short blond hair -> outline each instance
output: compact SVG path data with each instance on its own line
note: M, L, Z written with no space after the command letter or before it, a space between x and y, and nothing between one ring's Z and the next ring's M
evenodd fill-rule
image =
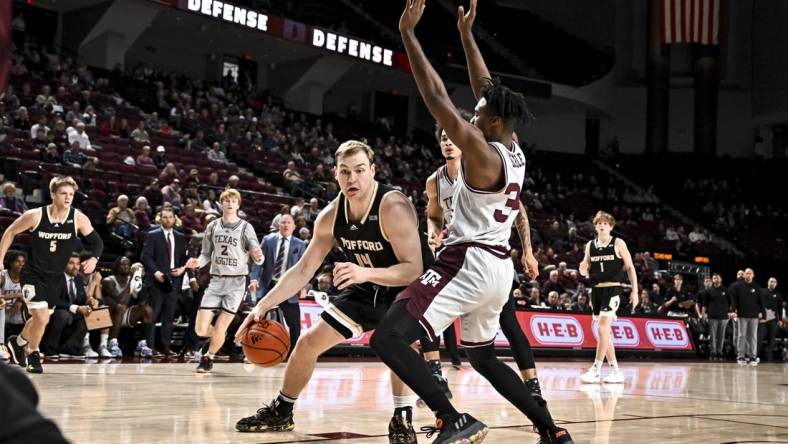
M7 182L2 185L2 189L3 193L9 192L8 191L8 190L15 191L16 189L15 185L14 184L10 182Z
M610 214L606 212L602 211L598 211L592 220L594 225L601 222L607 222L612 228L615 224L615 218Z
M74 191L78 191L78 186L76 182L72 177L68 176L56 176L51 179L49 186L49 189L52 194L56 194L61 187L68 186L72 187Z
M374 160L374 152L370 146L362 141L354 140L349 140L342 143L335 152L335 159L338 164L340 158L347 156L351 156L361 152L365 154L369 160L370 164L372 164Z
M231 188L227 189L221 193L219 200L220 203L226 200L230 199L234 199L238 201L240 206L241 200L241 195L239 191L235 189Z

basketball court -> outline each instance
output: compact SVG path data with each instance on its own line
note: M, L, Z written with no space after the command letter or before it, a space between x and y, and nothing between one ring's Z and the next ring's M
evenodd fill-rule
M195 363L90 363L46 365L46 375L31 375L41 397L41 411L59 425L68 439L76 443L295 443L314 442L365 444L388 443L386 429L392 409L388 370L379 362L320 362L313 378L299 399L295 409L296 432L247 435L234 431L234 423L272 399L281 385L285 367L281 365L267 369L239 363L218 363L212 374L194 374ZM781 364L762 364L757 367L739 366L733 363L622 361L627 383L620 385L581 385L578 379L587 361L543 361L537 364L541 383L555 421L570 430L576 443L725 443L788 442L788 367ZM527 443L537 441L526 418L500 397L491 386L467 365L461 370L445 370L459 410L468 411L491 427L486 443ZM433 423L432 415L426 410L414 409L415 429ZM427 443L433 440L420 433L418 442Z

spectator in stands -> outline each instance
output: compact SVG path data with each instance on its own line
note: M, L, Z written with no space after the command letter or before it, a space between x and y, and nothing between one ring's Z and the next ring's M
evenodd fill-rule
M726 288L722 286L721 274L715 273L711 279L711 286L701 291L699 295L701 307L701 317L708 322L709 326L710 340L710 360L723 360L723 348L725 336L725 328L728 323L731 306L730 296Z
M766 316L762 289L753 281L754 271L748 267L744 272L743 280L733 283L729 288L732 311L739 320L739 334L737 351L738 355L737 360L739 364L746 364L757 365L759 361L757 354L757 344L758 322L759 317L765 319Z
M31 128L31 124L27 108L22 106L17 109L17 111L14 116L13 121L13 127L20 130L27 130Z
M187 203L184 207L184 210L181 216L182 225L183 229L186 234L190 234L201 233L204 229L201 217L195 210L195 206L191 203Z
M571 310L574 311L584 313L590 313L592 310L588 303L588 296L584 293L578 293L576 302L571 306Z
M61 164L61 156L55 143L48 143L46 150L41 152L41 162L49 164Z
M161 187L160 183L158 179L153 179L150 184L143 189L142 194L146 199L151 209L151 213L154 209L158 209L162 205L163 201L161 191Z
M16 197L16 188L14 184L10 182L6 182L2 188L3 194L0 198L0 207L18 215L20 215L26 211L27 211L27 206L23 199Z
M551 310L557 311L561 311L564 309L560 306L559 299L559 293L556 291L549 291L547 299L547 308Z
M110 315L114 324L109 332L108 350L113 358L120 358L123 354L117 342L121 327L135 327L139 322L147 331L153 320L153 310L151 306L141 302L137 299L143 286L143 276L144 272L142 264L138 263L131 265L131 260L125 256L119 256L112 265L112 274L102 280L102 303L110 308ZM140 350L142 355L152 355L152 351L148 348L147 350Z
M45 150L50 140L49 139L44 128L40 128L36 130L36 135L32 141L34 148L40 151Z
M678 302L686 300L686 289L683 289L683 277L679 274L675 274L673 278L673 287L667 288L665 296L665 302L661 305L660 310L662 312L666 312L672 310L678 310Z
M570 311L572 306L572 298L570 294L568 293L564 293L559 296L559 305L563 311Z
M307 245L308 245L311 238L311 233L309 228L307 227L303 227L299 229L298 233L298 237Z
M133 210L128 207L129 199L127 195L121 193L116 200L116 206L110 209L107 215L106 222L113 232L127 239L131 239L133 236L136 228L134 224L135 220L135 215Z
M141 149L141 153L137 156L136 161L136 165L141 166L147 166L155 168L155 164L153 159L150 155L151 149L149 145L144 145Z
M200 195L198 190L197 183L189 180L185 189L182 193L182 199L183 205L192 204L197 212L198 213L202 213L202 199Z
M558 295L562 294L566 291L564 287L558 282L558 269L550 271L548 280L543 283L542 288L542 294L548 294L552 291L556 291Z
M54 311L47 326L45 344L43 352L47 359L55 360L59 358L68 359L85 359L85 353L82 347L83 339L88 330L83 318L98 306L98 301L88 297L85 290L85 284L80 272L81 263L79 254L73 253L64 271L65 284L62 288L59 297L56 301ZM61 340L65 333L66 339L61 348Z
M567 269L567 263L562 261L563 262L559 262L557 270L558 274L558 281L564 288L569 290L574 289L577 285L577 272L572 272Z
M158 177L159 181L164 184L170 184L174 179L178 178L178 172L176 167L174 163L167 163L163 169L160 173Z
M642 288L640 292L640 304L636 307L635 312L636 314L649 315L658 314L658 307L651 299L651 293L647 288Z
M166 154L166 149L162 144L156 147L156 152L153 158L156 168L163 169L167 165Z
M56 143L60 147L65 147L69 145L68 140L68 135L65 123L62 119L56 119L54 127L48 134L49 137L53 137L52 142Z
M222 214L222 208L220 203L218 202L215 190L210 188L207 192L206 199L202 202L202 206L205 211L214 213L220 215Z
M154 353L154 355L170 357L177 356L170 349L174 319L178 301L178 293L181 288L187 258L186 241L185 236L180 232L174 229L176 219L173 211L169 209L163 209L160 215L161 227L152 230L146 235L142 251L142 261L145 266L147 282L150 293L150 303L153 308L153 322L161 321L161 353ZM150 324L145 339L138 344L138 348L145 346L153 347L155 343L155 329L154 324Z
M318 276L317 281L317 290L323 292L330 294L336 293L332 287L332 279L330 274L326 273L323 273Z
M200 152L204 152L207 147L204 136L204 132L202 130L198 130L195 135L194 139L191 140L187 146L187 149L194 151Z
M279 222L280 218L284 215L290 215L290 205L283 204L280 208L279 212L274 218L269 228L270 232L278 231L279 227Z
M236 175L232 174L228 179L227 183L226 188L229 188L238 189L239 187L240 178Z
M148 133L145 129L145 124L144 120L140 120L137 125L135 129L131 133L131 137L135 142L140 143L150 143L150 138Z
M646 263L648 272L653 273L658 271L659 267L659 265L657 261L653 258L649 252L644 252L643 255L644 260Z
M78 121L75 127L75 131L68 134L68 142L71 147L76 141L79 145L79 148L84 151L90 153L94 152L90 142L88 134L85 131L85 125L82 121Z
M139 196L135 202L134 211L134 217L135 223L143 233L148 231L151 225L151 213L147 198L144 196Z
M43 108L47 104L57 103L55 99L51 94L51 90L49 85L43 84L41 89L41 93L35 97L35 103L38 108Z
M765 361L769 361L773 359L774 351L776 344L777 325L782 316L783 304L783 297L781 293L776 290L778 280L774 277L770 277L767 283L767 289L764 291L763 298L765 317L760 320L758 339L759 351L759 355L763 356ZM767 341L764 347L763 345L765 338Z
M44 136L46 136L50 129L47 125L47 118L45 114L39 116L38 122L30 128L31 139L37 138L38 130L41 129L44 131Z
M72 121L75 119L80 119L82 115L81 108L79 101L73 101L72 105L68 112L66 113L65 118L68 121Z
M221 151L221 147L219 142L214 142L211 149L207 154L208 159L212 161L224 163L228 163L225 153Z
M313 224L316 218L320 211L318 198L312 197L309 202L309 205L302 208L301 214L309 225Z
M294 189L300 185L304 180L303 178L296 168L295 162L291 160L287 162L287 168L283 171L283 176L286 182Z
M131 130L129 126L127 118L121 118L121 119L116 131L113 132L122 139L130 139Z
M74 141L69 149L65 150L63 154L63 162L64 164L79 168L83 168L89 170L95 169L99 158L87 156L81 149L78 141Z
M218 173L219 172L213 171L210 174L208 179L205 185L210 187L214 187L218 188L223 187L223 185L220 181Z
M172 180L171 184L164 187L161 190L162 201L170 204L178 212L182 206L182 199L180 193L180 180L176 178Z
M677 241L679 240L679 236L677 231L676 230L673 226L668 226L668 227L665 232L665 239L669 241Z

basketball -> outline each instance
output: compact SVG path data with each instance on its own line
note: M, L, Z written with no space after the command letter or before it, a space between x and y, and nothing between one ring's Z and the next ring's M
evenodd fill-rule
M248 329L242 344L244 354L251 363L264 367L272 367L284 361L288 354L290 346L290 339L289 334L285 327L278 322L271 320L265 320L254 324Z

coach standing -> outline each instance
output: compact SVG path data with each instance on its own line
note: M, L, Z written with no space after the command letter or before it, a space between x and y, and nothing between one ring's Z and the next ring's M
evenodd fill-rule
M294 218L289 214L284 214L279 218L278 227L278 232L269 234L263 238L262 247L265 259L262 266L253 265L250 275L251 283L249 288L253 289L255 281L259 282L257 298L259 300L272 289L287 270L298 262L302 256L306 247L305 243L293 234L295 227ZM293 350L300 335L301 323L300 316L299 297L305 296L306 290L302 289L299 294L294 295L279 306L282 311L289 330L291 343L290 352Z
M722 286L722 281L720 273L714 273L711 279L712 283L710 287L703 290L699 296L701 307L702 318L708 320L710 335L710 360L722 360L724 356L723 352L725 335L725 329L729 319L728 314L730 311L730 297L726 288Z
M759 354L763 355L766 361L773 360L774 349L776 345L777 325L779 319L781 318L783 305L783 297L781 293L776 290L778 280L774 277L770 277L768 281L767 288L764 292L764 305L765 317L761 319L759 329L758 341L759 349ZM761 351L761 345L766 337L768 341L766 345Z
M731 300L732 311L739 321L738 356L738 364L746 364L757 365L757 341L759 317L765 319L765 312L762 289L753 281L754 272L750 267L744 271L743 280L735 282L729 289Z
M146 235L142 251L142 261L146 269L146 278L150 294L150 304L153 309L153 322L149 325L146 337L149 347L153 348L155 343L155 324L158 319L161 323L161 330L162 350L157 356L175 357L175 355L170 349L174 318L185 268L187 254L185 237L181 232L174 230L175 218L173 210L169 208L161 209L160 218L160 226L149 231Z

